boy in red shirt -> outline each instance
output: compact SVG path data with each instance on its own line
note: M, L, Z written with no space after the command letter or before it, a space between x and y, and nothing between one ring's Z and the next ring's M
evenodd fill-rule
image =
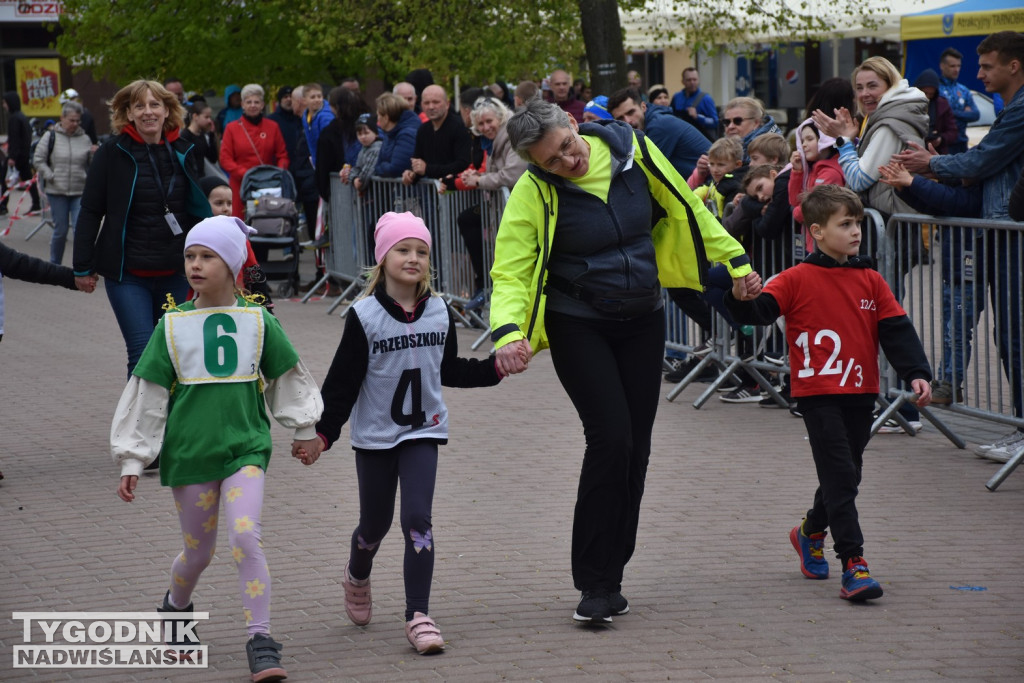
M829 567L823 552L826 529L832 529L835 551L843 567L841 598L856 602L881 597L883 588L870 575L863 553L863 539L855 503L863 465L863 451L870 437L872 411L879 388L878 348L880 344L889 362L911 385L921 408L929 404L931 371L922 346L911 322L880 274L872 269L869 261L858 256L863 208L858 196L851 189L826 184L811 191L803 201L804 218L817 249L801 263L784 271L763 288L756 273L747 276L744 288L738 283L726 296L726 305L740 324L769 324L784 314L792 371L792 396L796 399L806 425L819 482L813 504L802 524L792 530L789 538L800 556L802 573L809 579L827 579Z

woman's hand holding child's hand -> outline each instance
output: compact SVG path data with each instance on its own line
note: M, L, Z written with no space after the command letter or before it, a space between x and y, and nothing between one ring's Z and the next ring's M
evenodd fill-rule
M746 276L739 278L734 278L732 291L734 298L738 301L748 301L754 299L761 293L762 287L762 281L760 275L755 271L753 271Z

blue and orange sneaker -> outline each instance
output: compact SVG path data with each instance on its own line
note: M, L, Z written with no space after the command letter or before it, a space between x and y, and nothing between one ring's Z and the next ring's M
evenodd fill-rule
M854 557L847 560L843 574L840 595L842 599L854 601L861 601L878 598L883 595L883 590L879 583L870 576L867 563L862 557Z
M827 535L825 531L808 535L803 534L802 523L792 529L790 533L790 539L793 546L801 557L801 571L808 579L827 579L829 574L828 562L824 558L824 542Z

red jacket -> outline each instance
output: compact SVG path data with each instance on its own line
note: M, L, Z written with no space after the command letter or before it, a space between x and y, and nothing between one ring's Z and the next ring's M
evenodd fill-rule
M812 190L819 185L831 184L845 187L845 180L836 155L828 159L824 159L814 162L811 166L809 173L797 173L795 169L791 173L789 181L789 200L793 210L793 218L799 225L803 225L804 221L801 206L801 195ZM806 253L812 253L814 245L808 230L804 229Z
M243 117L230 123L225 127L220 154L220 164L229 175L229 181L232 192L232 213L241 219L245 220L245 208L240 193L242 179L246 171L259 165L272 165L286 170L289 165L288 151L279 127L275 121L263 117L257 126Z

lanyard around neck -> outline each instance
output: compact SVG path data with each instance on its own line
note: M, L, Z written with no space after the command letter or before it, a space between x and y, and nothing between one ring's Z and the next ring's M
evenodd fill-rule
M169 197L173 191L176 180L175 166L174 161L174 153L169 143L165 139L164 143L168 151L171 164L171 179L168 188L165 190L159 168L155 160L148 144L146 144L147 155L154 172L154 176L159 189L161 193L164 204L165 213L170 213L169 204Z

